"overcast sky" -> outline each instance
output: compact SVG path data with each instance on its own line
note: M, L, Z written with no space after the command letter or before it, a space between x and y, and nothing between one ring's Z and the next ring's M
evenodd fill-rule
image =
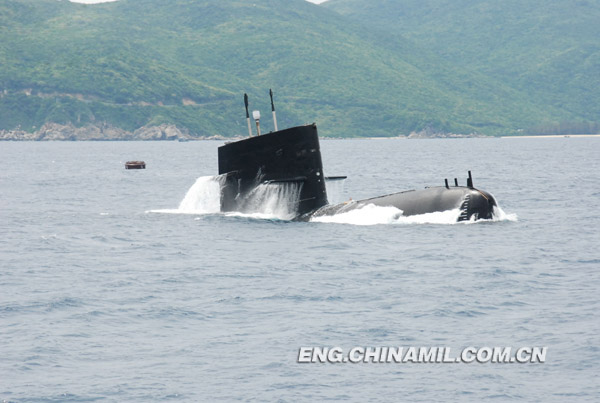
M116 1L118 0L71 0L70 1L79 3L92 4L105 2ZM327 0L306 0L314 3L319 4Z

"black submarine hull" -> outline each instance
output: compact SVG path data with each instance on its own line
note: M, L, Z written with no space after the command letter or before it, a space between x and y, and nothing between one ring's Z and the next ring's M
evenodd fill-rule
M402 215L407 216L419 215L437 212L441 212L459 209L458 222L483 219L493 219L494 209L497 205L493 196L485 191L473 188L457 186L452 188L442 187L433 187L420 190L405 191L358 201L351 201L334 205L325 206L301 219L309 220L313 217L329 216L344 213L370 205L385 207L394 207L402 211Z
M317 129L315 123L282 130L229 143L219 147L219 174L224 177L221 187L221 211L226 212L233 211L254 212L248 202L259 187L266 184L271 185L295 186L297 191L295 200L282 200L281 203L292 203L294 220L307 221L314 217L340 214L372 204L378 206L390 206L400 209L404 216L418 215L460 209L460 214L457 221L492 219L497 203L491 194L473 187L470 175L466 186L443 186L400 192L358 201L352 201L335 205L328 204Z

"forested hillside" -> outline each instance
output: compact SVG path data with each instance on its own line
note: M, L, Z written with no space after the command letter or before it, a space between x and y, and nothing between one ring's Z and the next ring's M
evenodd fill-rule
M541 122L530 130L537 132L600 132L600 41L600 0L565 1L561 0L509 0L503 1L483 0L330 0L323 5L368 27L375 27L390 34L398 34L410 40L422 49L433 53L455 66L477 71L493 79L500 80L519 91L527 93L532 101L542 100L551 106L569 113L571 118L557 122Z
M386 28L380 19L352 22L357 15L331 6L335 11L300 0L128 0L92 5L52 0L5 0L0 5L0 129L36 129L46 122L71 123L76 126L107 124L128 130L160 124L175 124L198 136L245 134L242 95L248 91L252 109L260 109L269 120L268 88L275 89L280 127L316 121L323 136L395 136L425 129L443 132L497 134L516 133L567 122L590 121L599 103L582 112L577 104L559 103L556 97L543 96L480 66L460 65L449 55L420 47L431 42L416 35L400 35ZM586 80L585 75L572 80Z

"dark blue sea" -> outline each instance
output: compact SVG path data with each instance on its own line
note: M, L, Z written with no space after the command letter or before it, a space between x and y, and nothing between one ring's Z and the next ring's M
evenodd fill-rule
M213 212L214 190L211 176L217 173L217 142L0 142L0 400L11 402L292 401L417 401L421 402L480 401L600 402L600 138L568 138L529 139L323 140L321 144L326 175L348 175L348 180L329 189L333 200L359 199L409 189L441 185L445 177L465 184L468 169L473 172L475 186L493 193L503 210L502 218L486 222L452 224L447 216L405 219L375 209L337 223L288 221L269 211L259 214L219 214ZM546 362L521 364L481 363L361 363L357 364L297 363L301 346L446 346L457 352L468 346L548 346ZM124 170L126 160L146 160L147 170Z

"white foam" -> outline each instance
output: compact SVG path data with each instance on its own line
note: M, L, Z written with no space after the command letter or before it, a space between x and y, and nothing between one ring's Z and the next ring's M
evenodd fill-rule
M151 210L148 212L156 213L179 214L193 214L197 215L208 214L214 214L220 212L220 188L223 176L204 176L198 178L188 191L177 209L169 209Z
M302 187L301 183L289 183L269 183L261 184L251 191L241 203L241 211L225 213L223 215L261 219L273 219L288 220L295 217ZM224 176L204 176L198 178L188 191L177 209L161 209L147 211L151 213L203 215L220 213L220 193Z
M494 205L493 215L493 219L489 221L509 221L514 222L518 221L518 217L516 213L505 213L499 205L495 206Z
M496 198L492 196L496 201L496 206L493 207L493 218L490 220L481 220L484 221L498 222L505 221L516 222L518 221L518 217L516 213L507 213L502 209L498 203Z
M220 212L220 191L223 178L222 176L204 176L198 178L192 187L188 191L178 207L179 211L196 214L208 214Z
M474 216L470 221L457 222L460 215L460 209L456 209L439 212L434 212L420 215L402 216L402 210L390 206L386 207L369 204L360 208L336 215L313 217L312 222L347 224L356 225L402 224L436 224L443 225L470 224L486 222L507 221L517 221L517 214L506 214L500 207L494 208L494 218L490 220L474 220Z
M460 213L459 209L412 216L402 216L403 211L395 207L389 206L377 206L372 204L368 204L360 208L336 215L315 217L310 220L314 222L333 223L339 223L357 225L399 224L452 224L456 223Z
M242 204L242 209L241 214L255 218L262 218L269 219L273 218L287 220L294 218L296 215L298 205L303 184L298 182L285 182L283 183L268 183L260 184L248 194Z

